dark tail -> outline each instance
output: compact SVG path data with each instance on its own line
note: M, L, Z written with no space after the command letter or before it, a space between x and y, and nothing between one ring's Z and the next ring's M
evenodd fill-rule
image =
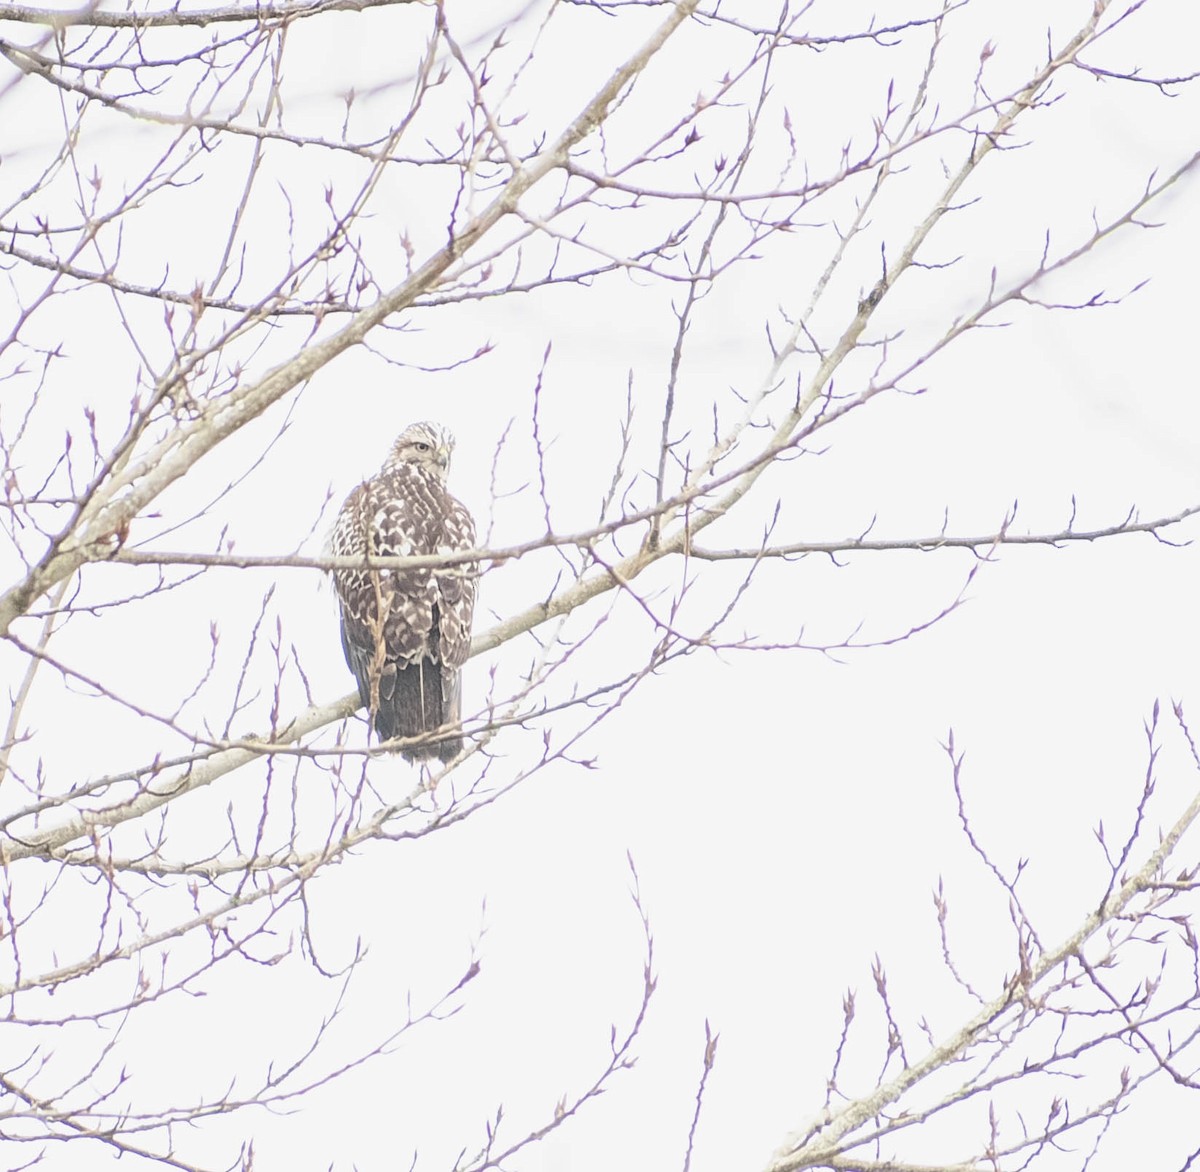
M414 737L437 729L444 724L457 724L461 719L461 672L457 669L445 669L433 660L424 660L405 668L384 667L379 683L379 708L374 714L373 726L380 741L396 737ZM349 639L343 623L342 643L348 665L355 677L363 706L369 709L371 704L371 654ZM406 759L415 760L436 757L448 762L462 750L462 735L453 735L430 743L403 748L401 752Z
M414 737L459 720L459 671L446 669L432 660L424 660L393 672L386 669L380 683L379 710L375 713L374 728L381 741L397 737ZM406 759L415 760L436 757L447 762L461 751L463 743L461 734L401 749Z

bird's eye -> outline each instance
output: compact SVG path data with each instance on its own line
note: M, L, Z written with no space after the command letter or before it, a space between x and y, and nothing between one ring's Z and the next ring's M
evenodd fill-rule
M423 441L416 441L414 444L415 449L420 452L426 452L430 450L430 444Z

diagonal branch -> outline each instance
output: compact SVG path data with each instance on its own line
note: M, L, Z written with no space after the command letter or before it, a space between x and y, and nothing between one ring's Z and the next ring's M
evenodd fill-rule
M795 1172L803 1168L851 1166L835 1163L843 1148L843 1141L860 1127L874 1119L924 1079L955 1061L1011 1011L1023 1009L1044 980L1071 958L1079 956L1085 945L1098 931L1118 918L1139 894L1156 889L1159 876L1184 834L1200 817L1200 794L1196 795L1140 869L1089 914L1068 938L1030 964L1028 970L1013 977L1002 991L954 1033L871 1094L853 1102L785 1141L767 1164L766 1172Z
M517 207L524 194L565 162L571 149L603 124L614 101L639 74L696 7L698 0L678 0L668 17L612 75L549 148L515 171L496 198L410 276L327 338L309 346L233 396L209 403L199 414L115 475L93 496L70 529L53 542L49 551L27 576L0 596L0 636L43 593L111 544L149 503L188 471L196 461L348 349L364 341L369 333L393 314L410 306L419 294L427 292L458 259Z

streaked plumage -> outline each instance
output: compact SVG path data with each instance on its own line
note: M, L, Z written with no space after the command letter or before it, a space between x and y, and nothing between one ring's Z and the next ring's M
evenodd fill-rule
M417 736L461 721L461 667L468 658L477 581L473 564L403 570L336 570L332 576L340 605L342 647L379 739ZM475 526L467 510L445 488L453 435L434 422L412 423L395 442L380 472L351 491L340 511L329 543L334 556L416 556L471 549L475 541ZM453 735L402 749L409 760L436 756L447 761L462 749L462 735Z

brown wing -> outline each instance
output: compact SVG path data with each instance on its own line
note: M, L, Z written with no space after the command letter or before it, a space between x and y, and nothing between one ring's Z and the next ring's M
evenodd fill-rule
M451 668L460 668L469 657L474 608L478 581L478 566L471 562L447 567L436 575L438 599L441 661ZM474 548L476 538L474 522L463 504L446 493L446 509L443 520L443 548L453 552Z

